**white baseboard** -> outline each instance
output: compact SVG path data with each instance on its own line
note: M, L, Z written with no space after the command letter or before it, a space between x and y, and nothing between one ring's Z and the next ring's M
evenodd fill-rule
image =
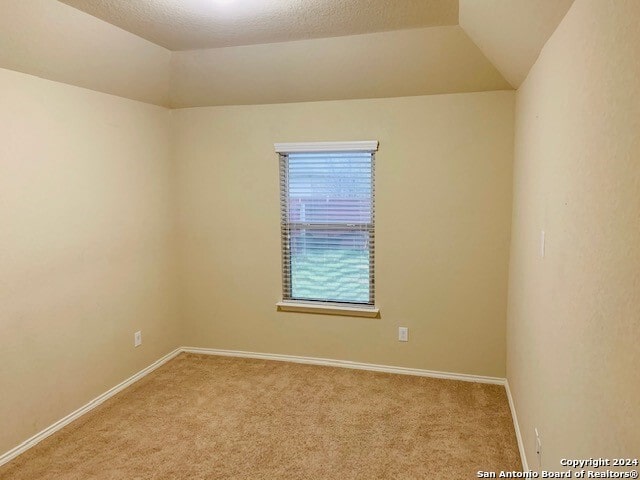
M508 384L504 378L435 371L403 367L399 367L322 358L240 351L190 347L182 347L176 349L142 370L68 415L25 441L16 447L0 456L0 466L5 464L78 418L92 410L107 400L181 353L189 353L260 359L345 368L352 369L453 380L501 385L505 386L513 418L524 470L528 469L516 415Z
M508 381L509 380L505 380L505 387L510 409L511 411L516 437L521 459L523 471L528 471L529 469L523 442L515 407Z
M263 353L230 350L190 347L182 347L181 352L211 355L249 358L280 361L354 369L397 374L418 376L452 380L492 384L501 385L505 384L505 378L472 375L410 368L404 367L399 367L322 358Z
M153 371L182 352L179 347L150 365L104 393L90 401L86 404L55 423L36 434L19 445L0 456L0 466L4 465L16 457L58 431L73 421L92 410L107 400Z

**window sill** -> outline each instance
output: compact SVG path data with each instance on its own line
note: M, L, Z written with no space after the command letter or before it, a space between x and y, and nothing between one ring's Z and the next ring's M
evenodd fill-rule
M309 313L335 315L375 318L379 317L379 308L362 306L363 307L353 306L323 305L322 304L298 302L281 301L276 304L278 311Z

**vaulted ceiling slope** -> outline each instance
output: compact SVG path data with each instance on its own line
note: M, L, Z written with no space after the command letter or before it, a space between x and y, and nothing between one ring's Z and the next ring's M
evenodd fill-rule
M217 105L274 103L406 96L509 89L519 85L572 0L459 0L354 0L73 0L2 0L0 15L0 68L7 68L74 85L172 108ZM180 50L196 46L218 47Z
M537 59L543 47L572 5L573 0L460 0L459 18L461 26L514 88L518 88Z
M167 105L169 96L169 71L171 52L163 48L87 14L53 0L0 0L0 67L25 73L56 81L154 104Z
M177 107L212 105L251 104L374 98L499 90L510 89L510 86L459 26L446 26L311 40L177 52L172 54L171 105Z
M421 27L453 25L458 25L458 0L230 0L59 0L157 44L174 51L281 42L314 38L344 36Z

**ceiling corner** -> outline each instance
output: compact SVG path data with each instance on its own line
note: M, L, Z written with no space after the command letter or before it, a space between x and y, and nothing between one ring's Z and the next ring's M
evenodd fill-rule
M476 0L459 0L459 24L469 37L483 52L487 58L515 89L522 84L545 44L557 27L573 3L573 0L484 0L480 2Z

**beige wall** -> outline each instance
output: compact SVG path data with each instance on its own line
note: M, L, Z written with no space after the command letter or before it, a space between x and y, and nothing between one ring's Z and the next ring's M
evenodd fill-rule
M178 169L181 239L183 344L195 346L321 357L501 377L505 375L505 337L507 270L510 229L513 135L513 92L508 91L374 100L362 100L276 105L200 108L173 111L174 146ZM277 312L275 304L281 297L278 160L273 147L273 142L363 140L380 140L380 149L376 158L376 269L377 299L383 318L371 319ZM410 342L397 342L397 326L409 326Z
M169 135L169 110L0 69L0 266L0 452L5 452L174 349L177 336L172 267L173 237ZM143 331L143 346L133 349L133 332Z
M505 365L505 317L513 113L513 92L501 92L392 99L261 106L169 110L1 69L0 216L4 228L0 241L0 322L1 453L10 449L181 344L333 358L503 377ZM377 159L377 278L381 320L276 312L275 303L281 295L277 157L272 149L275 141L373 139L382 142ZM175 275L175 213L180 213L182 276ZM410 327L410 342L402 345L396 339L398 325ZM132 348L133 331L143 330L143 347ZM182 292L181 314L173 295Z
M160 105L166 105L168 101L170 51L76 9L55 0L1 0L0 25L0 67L26 73L53 80Z
M551 38L517 95L516 122L513 231L511 254L508 325L508 377L514 398L530 467L539 468L534 447L534 428L538 426L543 443L542 466L546 469L558 469L560 458L619 457L637 458L640 451L640 321L640 49L640 3L636 0L577 0ZM546 256L542 259L539 255L541 229L546 231Z

